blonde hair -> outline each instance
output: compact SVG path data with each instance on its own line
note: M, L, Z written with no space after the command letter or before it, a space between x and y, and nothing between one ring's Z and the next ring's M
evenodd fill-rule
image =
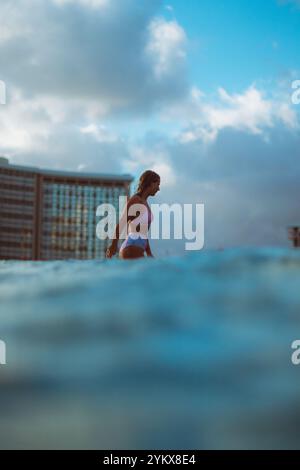
M160 176L155 172L151 170L147 170L140 176L139 181L138 187L137 189L137 193L141 193L142 192L154 182L156 182L160 180Z

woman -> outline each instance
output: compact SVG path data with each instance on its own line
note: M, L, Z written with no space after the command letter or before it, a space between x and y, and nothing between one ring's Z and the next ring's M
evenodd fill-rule
M118 241L123 231L127 226L127 236L120 249L119 257L123 259L134 259L144 257L145 251L148 257L153 257L148 240L147 233L153 218L150 208L147 202L148 196L153 196L159 191L160 181L160 176L153 171L147 170L140 176L137 193L130 198L122 215L119 223L116 227L114 238L110 246L106 252L106 257L110 258L116 254L118 247ZM131 206L134 214L139 213L139 215L129 215Z

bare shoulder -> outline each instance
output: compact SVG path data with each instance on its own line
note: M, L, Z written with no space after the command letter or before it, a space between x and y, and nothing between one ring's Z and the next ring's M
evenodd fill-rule
M139 195L136 194L134 195L130 198L129 199L127 203L127 206L130 206L134 204L138 204L143 203L142 199L141 198Z

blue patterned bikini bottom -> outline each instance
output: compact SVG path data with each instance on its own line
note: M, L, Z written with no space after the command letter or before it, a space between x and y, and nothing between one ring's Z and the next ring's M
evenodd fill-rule
M139 234L135 233L129 233L127 237L122 244L120 248L120 251L127 247L132 246L136 246L144 249L145 251L148 241L148 239L146 238L142 238Z

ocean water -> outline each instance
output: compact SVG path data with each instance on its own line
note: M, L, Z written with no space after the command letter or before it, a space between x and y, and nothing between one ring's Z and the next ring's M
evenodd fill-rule
M0 339L6 342L6 365L0 365L0 448L101 449L285 449L300 448L300 366L293 365L291 343L300 336L300 250L268 248L189 253L185 257L131 261L122 260L30 262L0 261Z

